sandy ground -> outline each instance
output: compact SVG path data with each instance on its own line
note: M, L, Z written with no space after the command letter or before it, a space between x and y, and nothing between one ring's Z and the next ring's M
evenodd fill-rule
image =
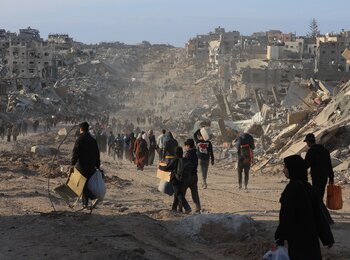
M136 171L136 166L126 161L115 161L102 154L103 166L107 176L107 194L104 202L90 214L85 211L78 211L80 205L72 210L52 191L52 201L56 211L53 211L48 195L48 177L50 172L54 178L50 178L50 190L65 181L65 175L57 173L58 163L53 171L47 167L52 157L34 156L28 151L33 144L50 144L55 148L59 141L55 133L34 135L20 139L17 144L0 141L1 152L0 177L0 259L176 259L260 259L273 241L273 234L277 225L279 208L279 197L287 182L282 173L274 175L268 171L252 173L248 191L238 190L236 176L233 165L231 170L222 170L222 165L209 166L208 189L199 191L203 210L202 214L207 216L224 213L247 215L254 219L255 233L242 240L230 239L222 228L214 223L207 226L207 231L215 239L208 241L181 233L181 226L187 218L194 218L196 215L187 215L170 211L172 198L159 192L157 188L159 181L156 177L156 166L147 166L143 172ZM350 207L348 202L350 195L349 186L343 186L344 206L343 210L330 212L336 223L332 228L336 242L332 249L322 249L325 259L350 259ZM74 140L69 137L62 147L58 159L59 164L69 164L69 159ZM193 205L191 198L187 195L189 202Z

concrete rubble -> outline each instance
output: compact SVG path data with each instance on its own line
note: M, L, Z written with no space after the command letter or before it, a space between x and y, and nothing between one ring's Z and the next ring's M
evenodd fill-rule
M235 140L240 132L251 132L255 138L257 148L254 153L255 157L254 170L261 171L265 168L282 162L282 158L295 153L301 154L307 152L307 147L303 139L307 133L315 133L318 142L323 143L330 152L338 151L332 154L332 161L337 181L344 183L349 182L349 164L347 157L350 153L349 147L350 143L350 135L346 134L350 131L349 100L350 82L341 83L329 90L325 83L314 79L305 80L297 78L291 81L285 93L277 93L277 97L280 103L273 101L272 93L257 93L258 100L247 97L238 98L231 95L214 95L209 92L201 94L207 105L193 109L189 112L180 114L166 121L165 126L174 129L175 133L182 133L178 135L187 136L200 127L205 126L210 126L213 136L212 141L214 145L218 165L225 169L231 168L236 161L236 155ZM210 74L198 81L202 84L209 84L211 76ZM257 104L261 102L261 110ZM342 138L343 134L349 138Z
M40 44L28 45L31 49L35 47L49 52L49 74L35 72L36 77L19 77L1 64L4 57L0 57L0 73L8 75L7 80L1 79L0 86L7 87L6 117L25 115L40 117L57 116L73 117L77 116L98 115L105 111L116 113L130 104L139 104L135 101L138 95L149 109L133 108L135 113L142 111L146 116L161 115L151 124L154 129L168 128L181 140L192 135L195 130L203 126L210 126L218 164L225 168L231 167L236 160L235 141L240 132L250 132L256 139L255 169L259 170L281 161L283 157L296 153L300 154L308 150L302 138L311 131L316 135L318 141L322 143L331 151L337 174L348 173L348 160L350 140L347 135L349 128L349 114L350 82L342 82L323 79L323 75L314 75L312 62L308 59L296 60L253 58L246 54L245 47L235 40L231 50L221 58L230 62L222 64L218 61L199 62L195 52L189 55L189 49L185 50L167 45L159 45L146 42L136 45L129 45L118 42L89 45L75 42L67 36L50 35L47 48L45 41L39 40L39 31L28 28L28 33L33 33ZM61 129L57 134L64 137L67 133L67 129ZM142 96L144 89L151 90L146 96ZM192 99L187 102L188 96L197 97ZM219 34L223 32L219 30L214 33ZM191 90L188 85L196 87Z
M174 47L167 45L153 45L149 44L129 45L117 42L113 43L103 43L96 45L87 45L73 41L66 35L50 35L48 41L44 41L40 38L39 31L29 28L27 32L34 35L23 48L23 52L28 51L29 54L45 50L48 58L40 63L47 63L52 71L51 75L40 74L36 69L34 73L27 73L26 68L22 67L22 74L16 74L6 69L0 56L0 72L4 71L6 77L0 77L0 86L5 86L6 98L1 104L4 108L2 112L6 112L15 120L23 114L29 117L47 117L52 115L69 117L95 115L104 111L115 112L123 108L134 96L134 88L141 84L135 74L142 64ZM30 49L31 44L37 46L36 50ZM55 42L57 37L60 38L59 44ZM14 41L10 36L6 41ZM42 49L47 45L50 49ZM10 64L14 60L10 56ZM21 39L21 33L17 37ZM63 38L67 41L61 42Z

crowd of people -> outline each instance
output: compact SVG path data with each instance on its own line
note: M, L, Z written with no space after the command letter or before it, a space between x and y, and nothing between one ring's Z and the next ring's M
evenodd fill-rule
M333 183L334 176L331 164L329 152L322 145L316 144L316 137L312 134L307 134L305 141L310 148L307 153L305 160L298 155L293 155L284 159L284 174L290 180L280 198L281 207L278 227L275 234L276 244L283 245L287 240L290 259L321 259L319 238L324 246L332 247L334 240L330 227L334 223L330 216L328 211L323 202L324 193L327 182ZM158 153L159 159L164 164L157 166L161 170L170 172L170 183L174 191L172 210L189 213L193 210L186 199L186 191L190 188L196 214L201 212L201 205L198 190L198 176L197 171L199 170L203 189L207 189L207 176L209 164L214 165L215 160L211 142L203 136L200 129L194 133L193 138L188 138L182 145L177 141L171 132L163 129L158 137L154 135L153 130L144 131L136 129L128 134L118 133L115 137L110 130L109 135L103 134L95 134L91 128L89 136L95 136L96 147L102 152L107 152L112 156L114 150L117 158L128 160L136 165L137 170L143 171L145 166L154 164L155 153ZM237 172L239 189L241 189L243 180L242 174L244 171L244 186L247 190L248 184L250 167L253 161L254 139L249 133L241 133L236 141L237 153ZM75 147L72 165L78 164L79 160L76 151L88 134L86 128L86 123L80 131ZM89 159L90 168L98 168L100 164L99 155L93 160ZM308 168L311 168L312 186L308 181L307 174ZM99 141L99 136L103 136L104 142ZM91 171L85 173L88 179ZM88 198L88 192L86 192L83 198Z
M6 141L9 142L13 141L17 141L18 136L23 135L21 136L26 136L28 133L28 125L26 121L24 120L23 120L16 123L4 122L0 125L0 136L2 140L4 140L6 135Z
M88 179L96 169L100 167L100 152L105 153L117 160L127 160L135 164L137 171L143 171L146 166L154 165L156 154L158 154L158 160L165 163L159 169L170 172L170 182L174 191L172 210L189 213L193 210L186 199L187 189L191 190L192 199L197 213L201 213L201 205L198 191L199 173L202 188L206 189L208 185L207 180L209 164L214 165L215 161L212 142L204 137L199 129L181 145L171 132L165 129L156 137L152 128L145 132L128 120L121 121L113 118L111 126L109 123L110 119L108 115L88 118L96 123L90 126L85 122L79 125L76 135L77 140L73 150L72 165L77 166ZM309 147L305 159L295 154L284 159L284 174L290 180L280 198L281 207L278 227L275 236L277 245L283 245L287 240L290 259L322 259L318 239L325 245L329 247L333 246L334 240L330 227L334 222L323 202L326 185L334 183L334 176L329 152L322 144L317 144L315 136L311 133L305 136L305 141ZM241 133L235 143L237 150L237 166L238 188L248 189L249 171L253 161L254 139L249 133ZM0 135L3 140L7 135L7 141L16 141L19 135L28 135L28 121L22 120L15 123L1 123L0 128ZM31 120L34 133L38 130L41 120L44 131L48 131L60 121L76 124L79 118L61 118L49 117L51 118ZM84 189L83 202L86 207L90 196L88 190ZM308 168L310 168L311 178L311 185L308 181ZM302 255L299 252L309 252ZM244 171L244 182L242 177ZM114 135L115 130L119 131Z

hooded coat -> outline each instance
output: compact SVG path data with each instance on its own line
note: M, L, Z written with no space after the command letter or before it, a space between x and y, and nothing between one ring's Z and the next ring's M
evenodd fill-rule
M167 156L171 156L175 157L175 151L178 144L177 140L175 139L174 138L171 132L169 132L165 135L164 144L164 155Z
M73 150L71 165L75 166L82 174L84 176L89 179L95 172L95 168L100 168L100 154L96 140L87 132L83 132L76 141Z
M307 181L307 167L303 159L298 155L292 155L284 159L285 166L288 169L290 181L283 192L280 199L281 207L279 217L279 224L275 234L275 238L278 244L282 244L286 239L288 242L288 252L291 260L304 260L314 259L312 260L322 259L319 241L319 237L324 245L330 245L334 243L334 239L328 223L321 212L319 201L311 186Z
M144 166L144 165L148 163L148 150L146 141L143 139L141 133L139 133L137 138L134 143L134 151L136 158L135 163L136 163L138 168L142 170L143 170Z

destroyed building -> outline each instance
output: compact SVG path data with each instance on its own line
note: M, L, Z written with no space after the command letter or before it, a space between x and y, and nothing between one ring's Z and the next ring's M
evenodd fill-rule
M15 34L10 35L3 40L3 44L5 51L4 63L7 68L7 78L31 78L54 79L56 76L55 66L53 58L53 48L49 45L47 41L43 41L40 37L40 34L38 30L29 27L26 29L20 29L18 36Z
M73 38L69 37L69 35L67 34L49 34L48 37L48 43L52 45L55 45L55 49L58 50L66 50L72 47L73 45Z
M209 50L211 41L219 41L221 46L221 51L226 53L230 52L233 48L235 44L237 44L240 39L240 33L237 31L232 31L226 32L224 28L219 27L213 32L211 32L205 35L198 35L194 38L190 39L186 44L186 49L187 57L199 61L207 63L209 59Z
M315 72L319 78L326 80L335 80L341 78L349 78L350 74L346 70L346 59L342 55L346 48L349 47L350 41L350 32L343 31L338 34L333 33L331 34L327 34L323 36L317 37L316 42L317 47L316 51L315 66Z
M295 39L295 35L292 33L283 33L282 31L278 30L270 30L268 31L267 32L267 40L269 44L271 44L278 41L285 42L289 42L294 40Z
M6 54L5 59L5 63L8 68L8 72L7 76L13 78L13 77L26 78L55 78L56 76L54 63L53 56L53 50L51 46L46 42L36 42L38 41L24 42L20 41L17 39L11 39Z
M0 84L1 92L1 100L0 109L15 116L24 113L37 116L41 115L46 116L50 114L76 115L102 111L107 109L111 112L121 108L129 99L131 95L124 92L129 86L129 92L133 91L131 87L137 82L132 83L132 74L143 62L143 57L148 60L157 51L164 51L172 47L166 45L162 46L144 45L109 44L87 45L75 42L66 34L50 34L47 41L42 39L38 30L30 28L21 29L18 34L1 30L0 43L0 70L1 80ZM144 54L149 51L149 55Z
M350 47L346 48L342 54L342 55L346 60L346 66L345 71L348 72L350 71L350 48L348 48Z

